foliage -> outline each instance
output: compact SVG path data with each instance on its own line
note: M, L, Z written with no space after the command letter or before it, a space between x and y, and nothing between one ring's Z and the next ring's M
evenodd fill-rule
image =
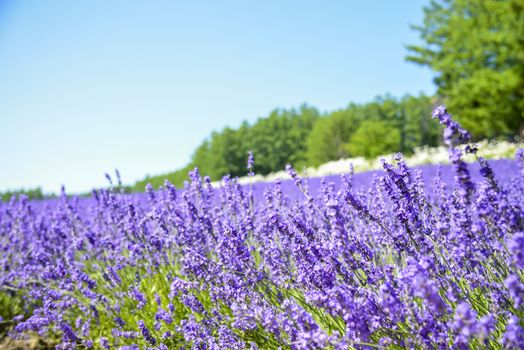
M399 148L400 140L401 140L400 131L391 124L380 120L365 120L360 125L351 138L347 146L348 154L360 155L366 158L372 158L382 154L389 153Z
M413 27L419 32L425 45L414 45L407 47L412 54L406 59L429 67L437 73L435 81L438 87L438 93L445 98L450 107L462 111L459 121L477 137L492 137L503 134L515 136L524 125L524 30L524 3L520 0L448 0L440 1L432 0L429 6L424 9L425 17L423 25Z
M268 173L275 169L279 169L284 168L287 163L291 162L294 164L305 164L306 156L306 141L315 121L318 117L319 113L316 109L303 105L297 110L285 111L287 110L278 110L274 111L266 118L259 119L253 126L248 134L250 145L253 153L257 155L257 172ZM245 156L241 164L245 167Z
M397 126L400 130L401 134L401 146L400 151L404 153L409 154L419 147L424 146L433 147L439 145L440 133L440 129L437 122L433 119L429 117L433 106L437 103L436 99L421 94L418 96L404 96L400 101L397 109L399 117L397 120Z
M437 145L438 131L436 123L430 117L432 102L429 97L422 95L417 97L406 96L399 100L390 96L380 97L371 103L363 104L350 104L347 108L333 112L325 117L317 120L308 138L308 166L316 166L331 161L349 157L363 156L368 158L387 153L401 151L408 154L412 152L414 148L423 145L433 146ZM386 143L379 142L384 136Z
M44 195L41 189L42 188L38 188L26 190L23 189L19 190L0 192L0 201L6 201L10 200L13 196L17 197L21 195L25 196L29 199L41 199L51 197L51 195Z
M4 287L4 289L0 290L0 339L6 336L7 332L9 328L15 321L17 316L24 314L22 297L17 290L9 289Z
M309 166L317 166L331 160L346 158L349 154L346 148L346 145L351 135L355 130L359 122L356 118L356 114L354 112L355 106L352 105L346 109L338 110L323 118L319 118L315 123L307 139L307 158Z

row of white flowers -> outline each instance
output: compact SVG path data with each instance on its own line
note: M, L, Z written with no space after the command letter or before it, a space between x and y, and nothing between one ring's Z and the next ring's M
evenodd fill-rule
M363 172L373 170L381 169L381 158L389 161L393 160L394 154L389 154L376 157L375 159L366 159L362 157L358 157L342 159L325 163L316 168L311 167L303 169L300 174L306 177L320 177L328 175L334 175L348 172L351 163L355 172ZM478 147L477 155L489 159L494 159L513 158L518 148L524 148L524 142L491 141L484 140L476 144ZM448 154L448 150L445 146L435 147L424 146L416 148L411 156L405 158L406 162L411 166L426 164L444 164L449 163ZM242 177L238 179L239 183L272 182L277 179L289 179L289 175L284 171L279 171L264 176L260 175L255 175L252 177ZM467 155L463 158L468 162L474 162L476 158L472 155ZM219 182L213 184L218 186Z

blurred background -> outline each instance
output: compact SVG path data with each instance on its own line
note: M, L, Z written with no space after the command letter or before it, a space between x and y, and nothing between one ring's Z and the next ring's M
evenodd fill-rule
M0 1L0 194L4 199L18 191L27 191L33 198L57 194L63 184L68 193L85 194L94 188L108 185L104 173L119 169L127 191L143 191L147 181L158 187L166 178L180 187L191 169L196 166L215 181L226 175L245 176L248 150L255 152L257 174L265 174L280 170L289 162L296 167L317 166L332 160L360 156L369 158L398 151L408 154L421 145L437 146L440 142L441 127L430 116L433 106L443 102L477 140L498 138L513 141L522 134L524 118L524 4L521 0L487 1L339 1L317 2L291 1L47 1Z

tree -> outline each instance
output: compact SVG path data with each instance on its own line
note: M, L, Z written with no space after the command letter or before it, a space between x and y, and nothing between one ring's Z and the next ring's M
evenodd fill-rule
M407 95L402 98L399 103L397 109L399 117L399 130L401 130L401 152L410 153L415 147L423 145L433 146L437 146L441 138L441 133L438 120L431 118L431 112L436 102L429 97L421 94L417 97Z
M305 164L306 156L306 141L308 136L312 129L315 122L319 115L318 111L314 108L303 105L299 109L283 110L279 109L272 111L268 117L259 119L249 130L249 139L252 145L252 149L256 159L255 169L257 173L264 174L284 169L286 164L289 163L299 167Z
M318 166L326 162L347 157L348 153L346 147L351 134L355 131L358 125L358 121L354 112L356 107L350 106L349 108L336 111L329 115L318 119L315 123L307 139L307 158L309 166Z
M408 46L411 55L407 56L407 60L430 67L436 72L435 82L438 87L438 92L444 99L449 108L454 111L461 123L477 137L493 137L501 134L514 135L524 128L524 0L432 0L429 6L424 8L424 24L413 28L419 32L424 44Z
M11 191L0 192L0 201L9 201L13 196L18 197L22 195L26 196L29 199L39 199L50 198L54 196L52 195L44 195L41 188L37 186L37 188L25 190L23 189Z
M381 120L364 120L355 132L351 137L347 146L347 149L350 154L355 155L363 156L367 158L372 158L381 155L398 151L401 139L400 131L390 122L388 122Z

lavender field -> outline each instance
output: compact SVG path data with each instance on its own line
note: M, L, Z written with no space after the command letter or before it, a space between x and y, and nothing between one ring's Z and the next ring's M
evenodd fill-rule
M524 349L524 152L521 148L514 159L467 164L462 160L463 152L475 153L475 147L467 144L470 137L441 106L433 112L444 127L444 142L449 148L451 165L408 168L399 154L394 165L384 162L382 171L352 174L349 165L347 175L302 180L291 166L286 169L294 180L265 184L241 185L226 177L218 190L195 169L184 189L177 189L168 182L158 192L149 186L144 194L134 195L120 193L117 186L95 191L90 198L72 198L63 193L59 199L32 202L22 197L0 204L0 336L22 339L40 337L59 349L480 349ZM256 161L249 156L246 173L256 171Z

